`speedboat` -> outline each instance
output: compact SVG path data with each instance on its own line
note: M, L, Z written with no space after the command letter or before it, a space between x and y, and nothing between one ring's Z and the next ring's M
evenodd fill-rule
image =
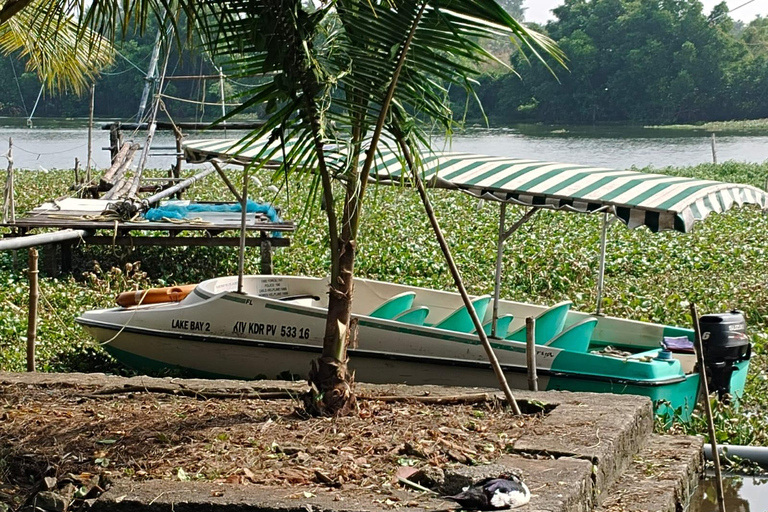
M177 369L202 377L249 379L303 376L321 352L325 325L328 279L293 276L245 275L238 293L239 276L214 278L188 288L153 289L143 293L129 292L137 304L86 312L76 320L117 360L139 371ZM490 295L472 297L472 305L490 337L492 346L511 387L527 388L526 333L525 319L533 316L539 389L640 394L650 397L659 407L687 416L695 405L700 381L693 354L680 343L693 340L694 330L574 311L568 301L550 307L502 300L492 309ZM495 386L497 381L460 294L359 278L354 281L353 321L357 326L356 345L349 350L351 367L362 381L377 383L433 384L467 386ZM742 394L749 364L749 343L745 340L738 350L707 366L728 366L722 390L736 396ZM744 332L744 318L735 313L709 316L728 333ZM661 347L665 341L672 351ZM154 303L143 303L142 296Z

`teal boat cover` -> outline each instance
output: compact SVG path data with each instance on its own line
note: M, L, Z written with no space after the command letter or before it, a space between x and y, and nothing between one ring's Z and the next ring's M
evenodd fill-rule
M672 230L690 232L696 220L702 220L711 212L723 212L734 206L753 204L768 210L768 194L754 186L625 170L515 158L444 152L422 154L421 176L430 187L461 190L481 198L540 208L584 212L608 212L618 217L630 228L646 226L653 231ZM255 160L265 160L264 164L272 167L281 165L282 153L275 142L267 148L266 141L247 142L218 139L187 141L184 146L186 159L193 164L215 159L247 166ZM395 153L382 151L371 174L371 179L384 184L408 184L402 160ZM343 152L339 146L328 146L327 151L332 160L343 161ZM311 167L308 162L291 162L294 167Z

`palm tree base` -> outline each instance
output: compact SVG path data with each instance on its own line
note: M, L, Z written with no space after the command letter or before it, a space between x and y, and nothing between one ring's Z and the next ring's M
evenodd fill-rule
M355 395L353 390L354 384L354 374L350 373L347 366L347 360L340 361L332 357L320 357L319 359L312 361L308 379L310 389L303 398L305 410L308 414L315 416L344 416L356 413L358 409Z

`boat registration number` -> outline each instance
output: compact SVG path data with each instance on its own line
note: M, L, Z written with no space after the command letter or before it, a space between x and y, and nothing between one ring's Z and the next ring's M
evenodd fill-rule
M231 330L235 334L244 334L261 335L276 336L279 331L280 337L289 338L308 339L310 335L310 329L288 325L267 324L258 322L251 322L237 321Z

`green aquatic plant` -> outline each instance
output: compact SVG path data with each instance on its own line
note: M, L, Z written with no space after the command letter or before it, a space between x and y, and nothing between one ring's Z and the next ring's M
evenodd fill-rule
M730 443L748 442L768 446L768 438L748 426L768 412L768 256L768 217L755 208L737 208L724 215L712 214L690 234L652 233L645 229L629 230L617 224L609 230L603 310L609 315L686 326L691 325L688 302L695 302L702 314L742 309L746 316L754 353L745 394L738 409L724 409L723 416L740 420L724 426ZM111 305L116 293L137 287L185 284L237 272L236 251L226 248L175 248L137 247L116 252L110 247L83 247L76 249L76 273L64 278L41 277L41 311L38 341L38 362L43 371L69 371L75 367L106 371L122 371L73 321L82 311ZM508 241L504 252L503 298L549 305L570 298L578 311L594 311L600 221L596 216L541 212ZM390 187L374 187L365 210L357 272L360 276L452 291L453 285L415 191ZM498 206L488 203L479 208L477 200L455 192L434 190L429 193L470 294L485 294L492 290ZM302 219L289 247L275 249L274 263L277 274L326 276L330 257L322 216L302 217L309 186L301 179L273 180L269 173L258 174L265 188L272 183L281 189L275 194L262 187L253 194L281 207L286 219ZM27 296L26 254L5 252L0 255L0 369L24 370ZM72 171L21 171L17 174L19 211L27 210L44 199L58 197L72 181ZM731 163L662 170L670 174L699 176L758 185L768 173L768 164ZM213 178L192 188L185 197L207 200L228 197L225 186ZM259 250L246 250L246 272L259 272ZM686 432L705 433L702 422ZM126 263L141 263L127 270Z

